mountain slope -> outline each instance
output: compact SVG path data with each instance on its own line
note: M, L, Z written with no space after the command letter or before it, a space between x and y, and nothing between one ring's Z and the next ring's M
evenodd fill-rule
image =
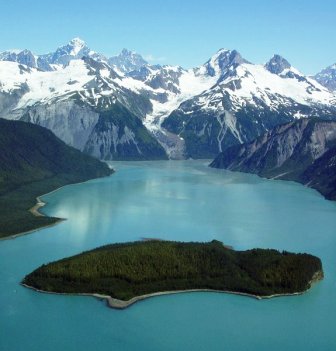
M217 157L210 165L211 167L258 174L263 177L298 181L319 191L329 199L336 199L336 122L332 121L327 121L302 119L298 121L279 126L268 132L251 142L240 145L235 145L221 153Z
M188 156L195 158L204 157L210 157L232 145L249 141L280 124L292 121L297 118L308 117L317 117L325 119L334 119L336 115L335 95L330 92L313 80L303 75L291 66L286 60L276 56L264 66L247 63L236 51L221 50L201 69L208 72L210 64L216 78L216 83L209 89L185 101L163 121L162 126L170 132L177 134L185 140Z
M327 151L319 158L312 163L300 176L299 181L304 184L317 190L329 199L336 200L336 147L333 147Z
M110 109L99 114L99 118L86 143L83 151L100 159L108 160L110 159L117 160L154 160L167 159L164 150L143 125L141 120L127 110L123 105L116 103Z
M29 50L24 49L26 50L7 51L0 53L0 61L7 61L16 62L27 66L33 68L38 68L38 57L37 57ZM51 67L49 67L48 70L51 70Z
M118 71L122 72L123 73L128 73L139 69L144 66L148 65L148 63L144 60L142 56L138 54L133 51L130 51L126 49L123 49L121 53L119 55L111 57L108 60L109 65Z
M320 83L322 85L327 88L331 91L336 91L336 63L332 65L323 70L314 76L314 79Z
M44 72L11 62L0 62L0 117L11 119L19 119L40 125L52 130L57 136L70 145L82 150L99 150L104 147L104 159L121 158L117 155L127 155L129 159L147 159L151 157L165 159L166 155L162 147L144 126L142 119L153 107L147 95L155 97L155 92L146 88L147 96L134 89L130 89L128 79L119 76L113 69L103 62L98 62L90 58L84 58L80 60L71 60L67 66L57 71ZM106 125L107 130L102 131L98 124L108 113L111 123ZM101 157L98 152L93 152L94 156ZM110 151L105 148L108 143L111 147ZM139 81L138 85L142 89L142 85ZM131 125L136 126L136 129L132 129ZM119 137L113 137L116 132ZM112 150L118 149L117 154ZM99 131L99 135L94 134ZM151 150L148 154L149 146Z
M0 237L32 230L41 226L54 223L57 219L45 217L36 217L27 211L36 203L36 197L64 185L88 180L88 179L110 175L113 171L105 164L68 146L47 129L28 123L17 121L8 121L0 118L0 204L2 213L0 219Z

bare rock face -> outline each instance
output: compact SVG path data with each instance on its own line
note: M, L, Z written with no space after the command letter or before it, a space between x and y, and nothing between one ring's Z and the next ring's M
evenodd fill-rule
M38 67L37 60L36 58L30 50L24 50L17 52L5 51L7 52L0 53L0 60L3 61L7 61L16 62L25 65L29 67L36 68Z
M289 62L285 59L279 55L275 54L271 59L271 60L266 63L265 68L270 72L275 74L279 74L283 72L285 69L289 69L291 66Z
M323 70L314 76L315 80L319 82L322 85L327 88L331 91L336 91L336 63L332 65Z
M279 126L268 132L251 142L229 148L220 154L209 166L216 168L223 168L234 171L239 171L257 174L264 177L299 181L318 190L328 198L336 199L336 122L332 121L327 121L303 119L298 121Z
M108 62L112 67L116 67L120 72L126 73L139 69L144 66L148 64L143 58L140 54L138 54L135 52L125 49L123 49L121 53L119 55L108 58Z
M68 144L82 151L83 151L89 137L99 118L99 114L86 105L79 105L73 100L66 100L64 101L58 101L51 105L43 104L37 105L27 110L21 119L47 128L54 132L55 135Z
M149 160L166 159L167 157L163 148L153 136L148 131L137 117L131 114L125 107L117 103L114 107L99 114L99 118L90 135L84 147L83 151L100 159L109 160Z

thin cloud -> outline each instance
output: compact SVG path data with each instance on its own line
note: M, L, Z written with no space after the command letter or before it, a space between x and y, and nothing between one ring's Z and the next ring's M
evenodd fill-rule
M155 62L153 61L158 62L165 61L166 59L167 58L162 56L156 57L157 56L150 54L148 54L144 56L144 59L150 62Z

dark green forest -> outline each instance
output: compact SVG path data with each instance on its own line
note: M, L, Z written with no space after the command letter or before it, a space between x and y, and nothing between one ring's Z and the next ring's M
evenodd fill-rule
M255 249L244 251L235 251L226 247L220 241L214 241L207 243L190 243L163 241L144 241L129 243L108 245L68 258L42 266L24 278L23 283L38 289L51 292L72 293L101 293L123 300L127 300L133 297L154 292L193 289L212 289L246 293L263 296L298 292L302 292L309 288L312 280L319 273L319 279L323 276L320 258L307 254L297 254L268 249Z
M59 139L50 131L45 128L25 122L0 119L0 207L1 211L0 220L0 238L38 228L55 222L59 219L32 215L28 210L36 204L36 197L64 185L88 180L94 178L110 175L113 171L104 163L67 145Z

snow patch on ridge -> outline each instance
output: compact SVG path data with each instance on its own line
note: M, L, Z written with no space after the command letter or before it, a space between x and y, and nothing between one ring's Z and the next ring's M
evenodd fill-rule
M147 115L144 121L144 125L151 131L156 131L154 130L160 129L161 125L166 117L168 117L171 112L175 110L179 107L181 103L193 97L193 96L201 94L202 92L211 88L217 81L218 77L210 77L205 75L201 75L197 76L194 71L191 69L183 72L179 79L180 94L168 93L167 102L161 103L158 101L151 99L151 102L153 106L153 111Z
M270 91L273 95L276 94L286 97L304 105L309 105L313 102L318 103L322 103L327 105L331 105L331 94L329 91L313 80L309 79L300 82L294 78L282 78L267 71L262 65L244 64L237 67L237 77L229 78L222 83L226 84L232 80L239 78L241 83L241 88L230 92L232 95L246 99L253 103L253 98L256 97L265 101L268 105L272 104L267 99L265 91Z
M56 71L46 72L36 72L27 79L29 90L22 98L16 108L21 108L32 105L38 102L42 102L64 94L67 94L71 92L82 90L84 85L94 78L88 74L88 70L83 60L72 60L64 69Z
M76 56L86 45L86 43L81 39L77 37L77 38L72 39L69 44L73 46L72 50L70 51L69 55Z

